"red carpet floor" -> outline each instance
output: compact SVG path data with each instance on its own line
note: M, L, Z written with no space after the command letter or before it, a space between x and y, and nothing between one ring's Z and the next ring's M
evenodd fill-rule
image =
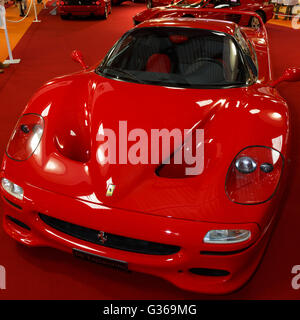
M22 59L22 63L7 70L5 74L0 76L0 152L1 158L13 126L27 101L34 91L44 82L55 76L77 71L81 68L70 60L70 51L75 48L82 50L89 64L97 63L120 36L132 26L132 16L146 6L127 2L118 7L114 7L113 12L108 21L88 20L63 21L57 16L52 16L44 9L40 15L42 23L32 25L14 51L14 56ZM70 255L48 248L30 249L17 244L6 235L0 227L0 265L5 266L7 273L7 290L0 290L0 299L205 299L213 299L221 297L212 297L185 292L160 279L141 274L127 274L75 259ZM236 293L221 298L227 299L300 299L300 291L293 290L291 286L292 276L291 272L292 266L300 264L300 219L299 200L300 162L298 141L300 137L300 83L280 84L280 91L291 106L294 144L292 162L293 173L290 180L288 196L283 204L282 215L260 267L248 284ZM300 66L300 31L270 25L268 28L271 42L271 52L276 76L279 76L285 67L293 65Z

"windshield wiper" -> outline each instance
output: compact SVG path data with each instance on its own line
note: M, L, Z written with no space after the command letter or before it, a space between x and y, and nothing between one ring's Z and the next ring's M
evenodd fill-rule
M145 82L141 80L135 75L127 71L113 67L107 66L104 67L100 68L99 67L98 71L103 72L103 70L113 71L117 73L121 73L121 74L125 75L131 79L142 84L146 83Z

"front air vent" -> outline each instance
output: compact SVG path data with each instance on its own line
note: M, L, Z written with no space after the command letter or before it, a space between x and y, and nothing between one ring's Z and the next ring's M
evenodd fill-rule
M127 251L144 254L153 255L169 255L174 254L180 251L180 247L177 246L164 244L153 242L126 237L104 232L102 233L98 230L91 229L54 218L40 213L39 216L44 223L57 230L61 232L76 238L102 246Z
M229 271L216 269L200 268L193 268L189 269L190 272L197 275L208 276L212 276L216 277L223 276L227 276L231 273L227 272Z
M17 204L16 204L5 197L3 197L6 202L12 206L20 210L22 210L22 207Z
M8 219L14 223L15 224L22 228L30 231L31 230L29 226L28 226L24 223L21 221L10 216L6 216L7 218Z

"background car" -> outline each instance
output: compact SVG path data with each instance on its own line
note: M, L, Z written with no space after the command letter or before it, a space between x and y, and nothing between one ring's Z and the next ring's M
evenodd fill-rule
M179 1L169 0L146 0L147 8L160 7L167 6L175 3ZM196 1L194 0L186 0L186 3L193 3Z
M207 1L203 0L197 1L185 0L181 0L171 4L166 7L156 7L151 9L147 9L139 13L133 17L134 23L135 25L144 21L164 17L204 17L197 9L204 8L227 8L232 10L247 11L253 11L260 15L264 23L271 19L273 16L274 5L262 0L255 1L249 0L209 0ZM224 15L220 14L219 18L221 19L230 20L239 23L240 15ZM259 20L255 17L250 17L248 22L251 27L258 27ZM244 20L240 24L245 25ZM164 1L161 5L165 5ZM244 16L243 18L249 18ZM215 13L214 17L216 17Z
M131 0L112 0L112 5L119 5L124 2L129 1L131 2Z
M258 29L240 27L233 22L204 19L175 19L150 20L127 32L113 47L99 65L89 68L78 51L72 55L83 67L84 71L54 79L45 84L29 101L10 138L0 173L0 188L4 209L3 224L6 231L12 238L28 246L49 246L71 253L78 257L116 268L147 273L161 277L186 290L210 293L228 293L242 286L253 274L264 252L277 219L282 194L286 187L290 145L290 112L287 104L275 88L281 81L300 81L300 68L290 68L277 80L272 79L267 33L263 22ZM125 118L132 127L142 128L149 133L152 128L188 128L192 133L199 128L204 130L204 142L193 146L191 152L204 147L205 154L202 172L192 177L185 175L183 170L189 165L163 161L157 164L103 163L102 143L98 139L104 128L116 129L119 121ZM167 156L171 158L175 151L186 149L185 143L181 148L173 148ZM258 17L256 13L238 13Z
M102 18L107 19L112 10L111 6L112 6L111 0L65 0L63 1L58 1L57 4L58 8L58 12L62 19L67 19L73 16L93 16Z

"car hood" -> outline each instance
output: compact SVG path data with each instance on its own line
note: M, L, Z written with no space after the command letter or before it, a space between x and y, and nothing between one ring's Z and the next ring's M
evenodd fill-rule
M26 112L34 112L43 115L45 122L45 132L38 150L29 160L22 164L23 175L27 183L95 204L158 215L186 219L212 221L225 221L227 215L224 204L233 205L225 195L224 188L226 174L232 160L239 151L247 146L254 145L273 146L275 137L281 137L281 152L285 153L285 144L288 124L286 106L276 91L259 85L250 87L226 89L194 89L172 88L132 83L105 78L91 71L50 81L29 102ZM142 129L150 135L151 129L182 129L200 128L204 130L204 166L201 174L182 179L166 178L159 177L155 174L156 164L101 164L99 156L99 132L107 128L119 133L119 121L127 121L128 132L132 129ZM90 142L90 160L84 164L67 158L60 153L54 143L54 137L61 134L69 135L70 139L75 137L79 139L73 147L79 150L86 143ZM116 186L112 196L107 196L107 189L110 184ZM272 113L281 115L272 119ZM128 142L129 149L135 142ZM235 219L244 218L243 213ZM264 135L258 130L263 127ZM225 209L214 210L219 207Z

